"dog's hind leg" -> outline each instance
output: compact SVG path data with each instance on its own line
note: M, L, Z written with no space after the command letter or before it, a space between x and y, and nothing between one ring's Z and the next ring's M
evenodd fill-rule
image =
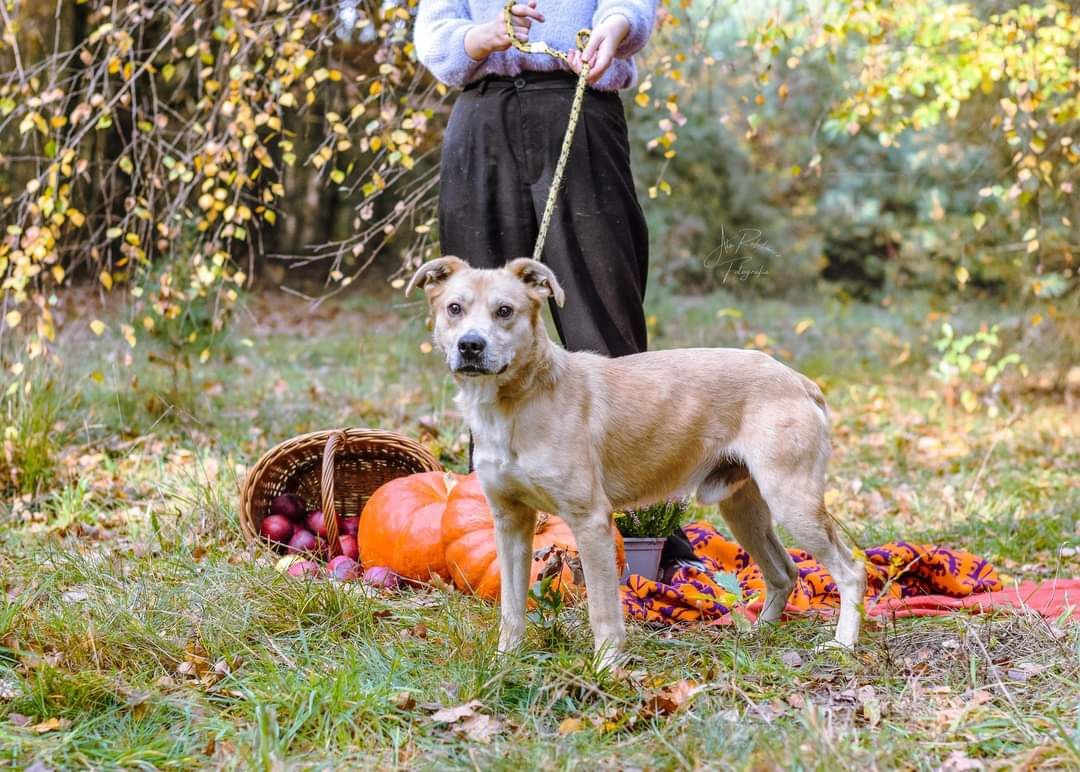
M719 502L719 509L737 542L747 551L760 567L766 589L765 601L758 619L759 623L778 622L799 574L791 557L779 540L774 530L770 511L753 479L747 479L731 496Z
M804 479L773 479L761 486L765 500L776 519L792 536L800 547L804 548L828 570L834 581L840 596L840 611L834 642L847 648L854 647L860 629L866 582L865 570L855 559L850 548L841 540L823 502L820 487Z

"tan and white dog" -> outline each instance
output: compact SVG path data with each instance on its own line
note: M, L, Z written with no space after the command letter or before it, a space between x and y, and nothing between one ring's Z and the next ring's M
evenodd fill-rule
M774 519L831 572L842 600L834 643L852 648L858 635L865 582L864 570L838 536L822 499L830 447L828 411L821 390L811 380L758 351L720 348L653 351L613 359L587 352L569 352L550 341L541 314L549 296L561 306L565 296L550 267L523 257L499 269L474 269L458 257L442 257L421 265L406 289L424 288L434 321L433 337L459 388L458 401L474 437L474 464L494 516L501 577L500 651L516 647L523 639L534 526L537 510L558 514L570 525L580 548L596 650L604 664L614 662L625 637L611 527L612 512L694 493L702 504L716 503L736 539L761 566L767 591L760 621L777 621L798 576L795 565L774 532Z

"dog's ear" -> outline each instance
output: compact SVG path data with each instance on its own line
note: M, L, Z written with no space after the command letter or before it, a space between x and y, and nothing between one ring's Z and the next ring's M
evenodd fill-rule
M542 294L553 298L558 307L563 307L565 300L565 294L550 267L530 258L519 258L507 263L506 269L527 285Z
M427 288L445 282L453 273L469 267L466 262L455 256L445 256L427 262L420 266L404 290L407 297L416 287Z

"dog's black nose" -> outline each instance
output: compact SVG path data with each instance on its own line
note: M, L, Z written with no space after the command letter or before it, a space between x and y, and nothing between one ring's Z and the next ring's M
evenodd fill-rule
M463 356L474 357L482 354L486 346L486 342L482 336L475 332L468 332L459 339L458 344L459 351Z

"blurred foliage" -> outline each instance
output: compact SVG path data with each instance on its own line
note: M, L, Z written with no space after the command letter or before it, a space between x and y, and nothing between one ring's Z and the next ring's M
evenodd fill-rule
M331 293L348 286L383 253L404 270L432 254L437 158L448 93L416 64L410 40L416 0L84 0L35 3L0 0L0 211L5 229L0 246L0 355L12 389L30 387L26 362L48 356L63 316L60 290L77 280L94 282L122 311L108 322L84 318L94 334L119 333L133 348L142 337L165 341L174 359L207 359L254 276L281 283L287 268L303 268ZM1033 6L999 2L796 0L765 6L728 0L662 0L654 40L639 60L640 82L625 97L660 279L686 290L745 287L755 292L822 287L843 297L882 298L919 286L940 294L983 293L1039 305L1033 324L1075 307L1078 155L1073 141L1080 118L1080 16L1059 0Z
M841 1L796 2L767 7L733 3L694 3L691 24L665 23L646 56L650 74L641 82L636 102L643 106L667 105L670 113L659 125L639 115L635 125L639 137L661 130L659 142L639 160L651 179L649 211L666 277L704 288L742 283L729 266L765 264L769 281L750 282L757 290L804 286L816 276L835 281L849 294L865 297L921 285L946 293L973 287L1036 301L1060 298L1075 286L1078 200L1073 193L1080 162L1073 140L1080 122L1080 16L1064 2L1050 2L1039 6L904 0L886 3Z
M1002 355L998 324L966 335L958 335L951 324L946 322L942 325L940 338L935 342L935 348L941 355L931 373L944 384L946 401L951 406L958 400L965 410L972 413L980 407L979 386L987 386L982 401L988 406L988 413L993 417L999 414L1001 388L999 379L1010 366L1027 370L1016 351Z
M10 329L26 330L24 356L33 360L47 353L57 331L57 290L79 274L98 282L106 293L124 290L128 321L119 330L133 348L142 333L162 331L171 342L192 344L205 360L210 337L221 330L259 264L276 252L324 262L322 275L333 288L348 285L402 229L409 248L422 248L428 231L426 202L437 181L429 119L447 91L418 72L409 35L414 4L351 0L88 0L30 3L1 0L0 206L5 228L0 257L5 364L20 373L24 362L12 350ZM91 329L101 335L106 325L95 319Z

